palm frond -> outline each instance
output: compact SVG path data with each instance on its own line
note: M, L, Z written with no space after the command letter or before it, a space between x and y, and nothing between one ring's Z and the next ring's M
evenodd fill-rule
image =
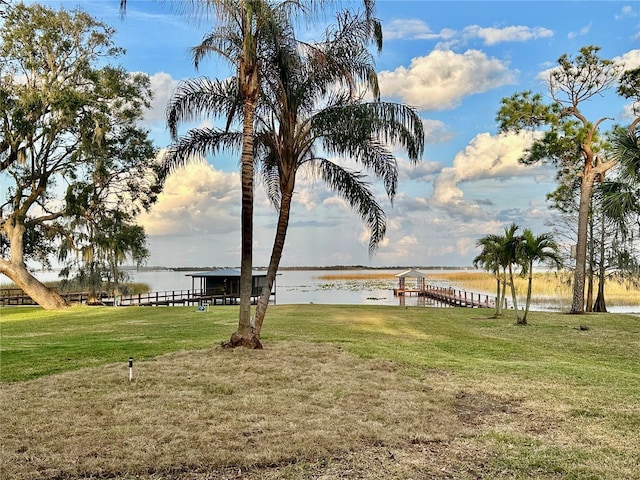
M223 150L238 150L241 148L242 136L241 132L228 132L223 130L212 128L194 128L178 139L169 146L163 157L160 176L164 179L169 174L193 161L205 157L209 154L214 154Z
M358 214L370 230L369 254L373 255L386 234L386 215L376 199L370 188L370 183L363 181L364 175L343 168L323 158L318 165L320 175L330 188L344 198L347 202Z
M377 138L390 144L397 144L405 149L410 159L416 161L421 157L424 149L424 127L422 121L413 108L404 105L388 102L372 102L350 105L333 105L324 109L313 117L313 127L319 137L327 138L325 144L332 143L343 148L347 151L353 148L355 144L367 138Z
M231 78L224 81L212 80L206 77L199 77L194 79L185 80L181 82L172 96L166 109L167 124L173 139L177 138L178 127L180 123L196 121L203 116L210 115L214 117L223 116L226 120L226 130L237 116L241 114L242 110L236 82Z

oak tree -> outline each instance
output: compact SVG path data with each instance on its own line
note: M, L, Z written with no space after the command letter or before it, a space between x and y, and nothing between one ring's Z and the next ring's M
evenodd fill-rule
M108 64L123 52L111 40L114 30L81 11L58 11L36 4L29 5L17 4L8 9L0 30L0 118L0 172L3 190L1 230L10 248L0 259L0 271L11 279L39 304L47 309L65 307L65 301L33 276L27 266L28 254L34 245L29 241L37 233L40 245L65 239L72 246L87 233L86 224L108 218L114 211L127 211L130 224L137 208L148 206L155 200L158 189L152 164L156 154L145 131L136 126L149 102L151 96L148 75L130 74L120 67ZM85 218L84 228L76 221Z

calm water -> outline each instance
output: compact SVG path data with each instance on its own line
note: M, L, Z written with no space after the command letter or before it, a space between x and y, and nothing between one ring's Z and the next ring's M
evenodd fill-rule
M392 292L397 285L397 280L325 280L319 277L323 275L363 275L367 270L298 270L292 271L287 270L280 272L276 280L276 304L355 304L378 305L399 305L400 301ZM131 272L131 280L149 285L151 291L187 290L192 288L192 282L188 272L178 272L166 270ZM545 310L568 311L571 305L552 305L532 304L531 310ZM610 312L636 313L640 312L640 300L638 305L621 307L607 306ZM428 306L430 301L420 297L405 297L405 306ZM35 275L42 280L57 280L57 272L41 272ZM459 284L443 281L427 281L433 285L451 287L461 289ZM369 272L397 274L402 270L376 270ZM425 269L421 272L427 274L437 272L442 273L442 270L433 270ZM495 292L474 292L493 296ZM409 286L415 280L408 279Z
M318 277L325 275L333 275L364 274L364 270L341 270L337 271L323 270L300 270L290 271L286 270L279 273L276 279L276 304L306 304L310 303L325 304L357 304L398 305L398 300L393 294L393 289L398 286L396 280L325 280ZM158 271L134 272L132 279L149 285L152 291L191 289L191 278L187 275L191 272ZM407 305L416 305L418 300L425 300L412 297L407 299ZM395 274L402 270L377 270L375 272ZM428 269L423 272L428 274Z

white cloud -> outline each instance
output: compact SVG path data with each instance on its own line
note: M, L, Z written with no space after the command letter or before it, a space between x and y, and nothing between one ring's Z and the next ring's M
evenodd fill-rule
M612 60L615 62L623 65L625 69L629 70L634 69L640 67L640 49L634 49L627 52L621 56L616 57Z
M575 31L569 32L566 37L570 40L572 40L580 36L584 36L588 34L590 31L592 27L593 23L591 21L590 23L581 28L579 31Z
M425 22L419 19L395 19L383 25L384 40L405 39L443 39L445 40L451 38L456 34L455 30L449 29L443 29L437 33L432 31Z
M505 62L492 58L488 58L485 53L477 50L467 50L463 55L452 51L434 50L426 56L413 58L409 67L400 66L395 71L383 71L379 73L379 82L382 95L386 97L400 97L403 102L425 110L440 110L453 108L458 105L465 96L480 93L507 84L515 83L515 74L509 70Z
M500 28L489 27L485 28L475 25L465 27L464 32L464 37L477 37L482 39L486 45L493 45L504 42L522 42L535 39L553 37L553 31L543 27L531 27L519 25Z
M456 213L466 216L479 214L480 210L479 205L464 200L464 193L460 186L461 183L475 181L483 179L504 179L517 176L528 175L533 175L534 171L532 167L521 165L518 161L533 141L532 133L522 132L518 134L506 134L495 136L485 133L478 134L469 144L466 148L455 156L452 167L445 167L434 181L434 190L431 198L439 207L451 209L451 213Z
M140 222L150 236L159 236L172 235L181 236L225 233L239 230L238 216L240 212L240 182L238 173L227 173L219 171L205 161L192 163L170 175L167 180L163 191L150 213L140 216Z
M151 89L153 93L153 98L150 109L145 113L145 121L151 123L159 122L164 123L166 119L165 113L168 102L179 82L179 81L172 78L170 74L163 72L159 72L150 76L151 85Z
M442 144L448 142L455 137L455 132L450 129L445 123L439 120L423 119L424 130L425 134L425 143L428 145Z
M411 163L410 161L400 158L398 161L399 178L401 182L404 180L414 180L420 182L431 182L434 178L442 169L442 164L439 162L424 160L417 163Z
M615 18L618 20L626 18L634 18L638 15L631 6L627 5L626 5L621 8L620 13L615 15Z

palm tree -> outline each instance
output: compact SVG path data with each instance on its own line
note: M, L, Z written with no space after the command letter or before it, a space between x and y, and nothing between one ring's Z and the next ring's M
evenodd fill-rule
M633 257L627 248L637 237L637 230L640 225L640 118L636 118L628 129L619 129L614 132L612 146L617 165L614 171L615 177L611 180L601 182L597 191L598 207L602 216L602 223L606 221L613 225L613 235L609 235L611 243L615 246L615 251L608 255L619 272L637 272L639 260ZM593 307L593 311L606 312L606 304L604 290L605 286L606 270L604 244L605 239L601 237L601 246L598 292ZM601 233L604 237L604 225Z
M397 163L386 142L396 143L407 150L410 160L417 161L422 154L424 138L422 121L414 110L404 105L379 101L374 62L366 47L371 34L371 23L369 18L344 12L339 15L336 28L328 30L324 42L311 46L292 45L282 49L278 67L267 80L265 88L269 100L259 114L256 128L257 156L261 160L264 182L272 202L278 210L278 222L266 279L254 316L256 334L260 334L285 242L291 211L291 204L298 172L310 168L333 190L346 199L370 229L369 251L372 255L385 234L386 224L385 214L375 197L365 177L334 162L330 157L349 158L383 182L388 197L393 199L397 185ZM357 89L360 82L368 86L374 96L374 102L363 102Z
M237 93L242 104L241 190L241 258L240 303L238 328L229 341L230 346L244 345L253 348L259 348L259 343L253 334L250 323L250 301L252 285L253 202L253 137L254 115L260 92L260 68L262 59L260 55L265 45L270 45L274 40L272 36L273 9L267 2L259 1L226 1L210 2L218 14L219 24L194 51L194 62L197 67L202 58L211 53L217 54L228 60L237 70Z
M521 228L513 222L509 227L505 227L503 245L503 262L507 267L509 275L509 280L512 296L512 301L516 314L517 324L522 325L526 324L520 316L517 303L517 298L514 279L514 266L519 266L523 267L520 274L524 274L526 268L526 264L523 260L521 249L522 245L522 237L515 234Z
M206 11L212 10L218 17L218 24L193 51L196 67L208 54L217 54L228 60L235 68L234 81L210 81L206 79L184 82L167 108L168 121L174 142L166 158L167 172L187 162L195 152L215 151L222 148L237 148L240 140L242 195L241 222L241 255L240 306L238 327L226 345L232 347L241 345L253 348L261 348L260 341L252 326L250 317L252 281L254 143L254 117L260 99L264 97L262 93L263 76L274 67L281 46L295 43L294 30L291 21L293 12L309 13L327 2L326 0L306 1L291 0L283 2L263 0L212 0L184 2ZM199 113L207 113L226 117L226 129L193 129L185 138L177 139L177 126L179 122L191 120ZM363 0L371 34L373 25L377 25L375 32L382 35L378 22L372 22L375 0ZM230 127L235 120L242 124L242 133L231 132ZM204 90L198 88L206 83Z
M493 318L500 318L503 314L503 306L506 289L506 277L505 273L506 265L503 260L504 258L504 237L494 234L490 234L479 239L475 245L482 248L481 253L474 258L473 263L476 268L480 266L494 275L496 279L496 311Z
M562 261L558 251L558 246L550 233L544 233L535 237L530 229L525 229L521 237L520 253L524 261L523 265L525 266L523 271L528 272L528 281L526 303L524 313L520 323L526 326L528 311L529 311L532 292L533 270L534 263L539 263L548 262L553 263L557 266L561 265Z

